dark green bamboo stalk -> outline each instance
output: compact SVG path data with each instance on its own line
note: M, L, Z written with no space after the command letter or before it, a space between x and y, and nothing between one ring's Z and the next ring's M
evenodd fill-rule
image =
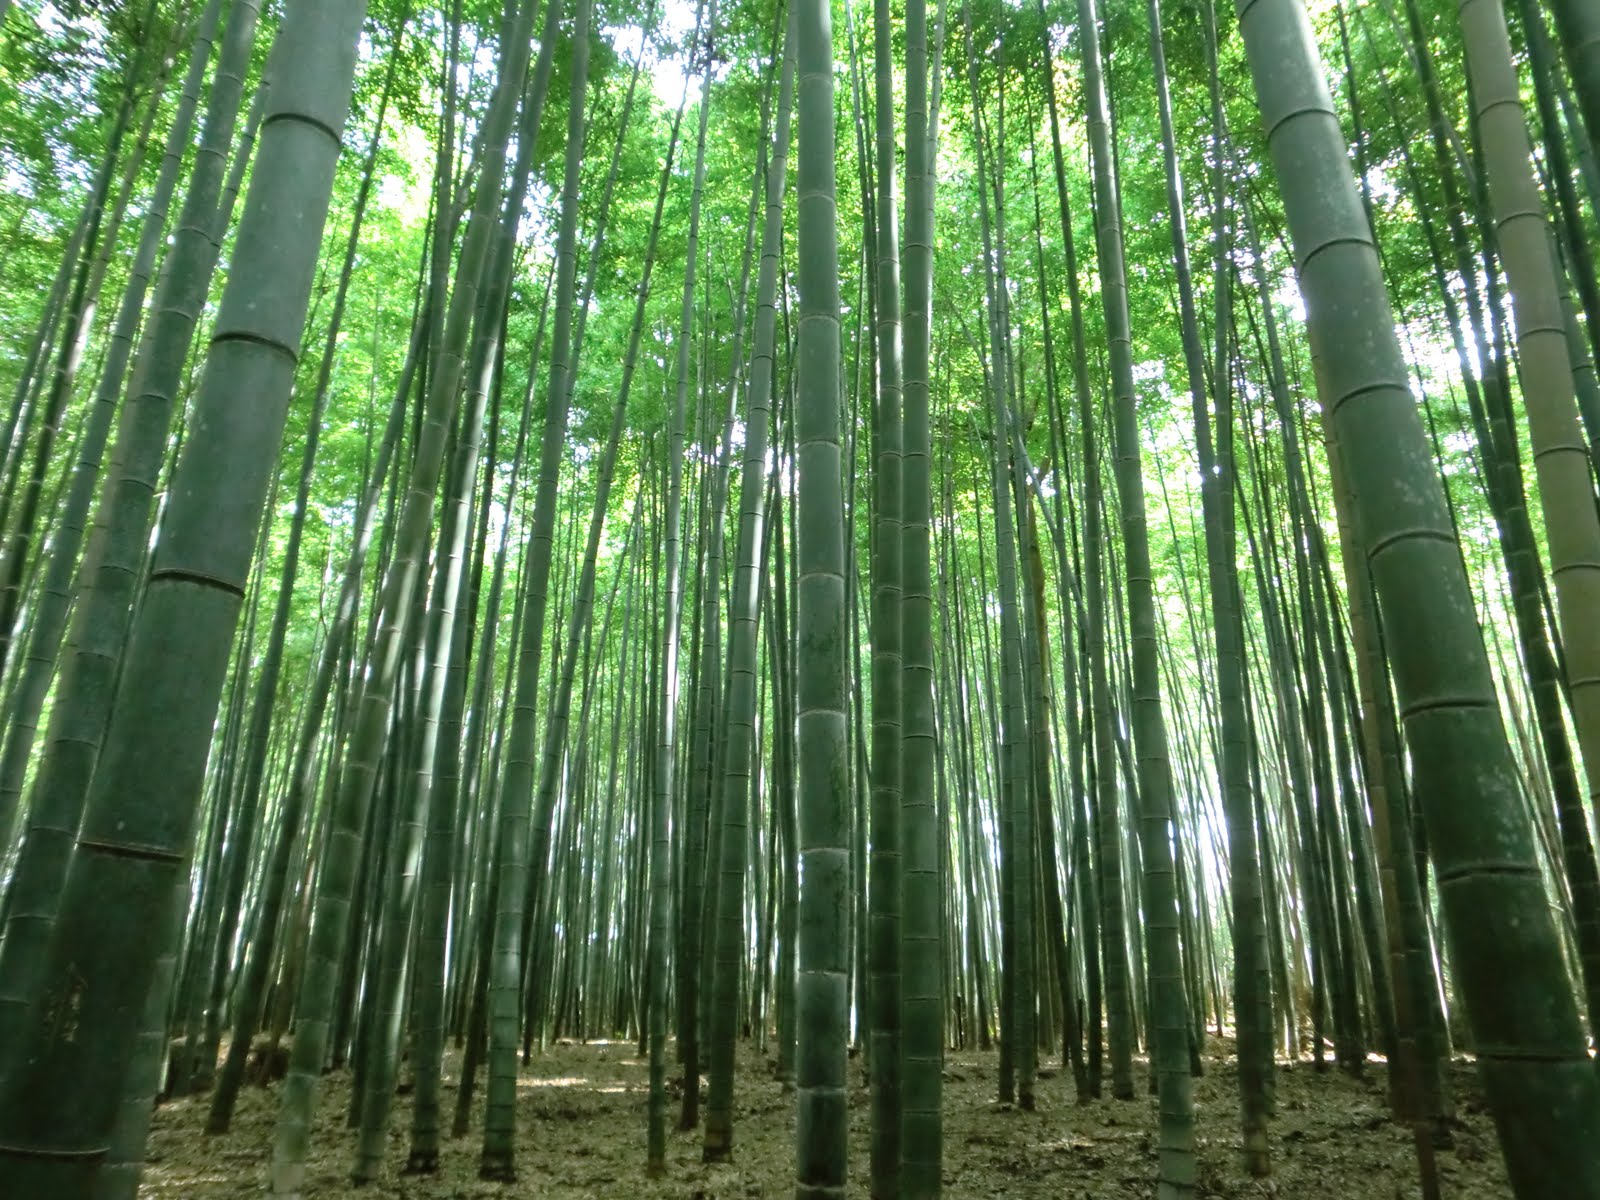
M904 259L904 352L901 496L902 669L901 822L902 851L900 944L899 948L902 1112L900 1182L907 1195L937 1197L942 1185L942 1091L945 995L941 974L943 945L940 905L944 882L938 834L946 808L937 804L935 790L938 765L932 619L930 354L932 303L935 177L933 171L938 131L938 110L929 99L927 0L909 0L906 15L906 213ZM934 35L935 54L942 43L944 3L940 0Z
M902 838L901 829L902 658L901 523L902 392L900 254L895 175L897 162L894 122L894 69L888 0L874 0L874 116L876 185L872 216L874 282L873 303L876 376L871 553L871 671L872 726L867 949L871 1115L871 1194L884 1200L901 1194L901 979L900 975Z
M796 691L800 884L798 934L797 1200L825 1200L843 1194L847 1177L846 1041L848 1028L849 874L847 787L845 552L838 373L840 339L834 131L835 119L831 12L826 0L792 0L798 11L798 280L800 301L795 418L798 484L796 566Z

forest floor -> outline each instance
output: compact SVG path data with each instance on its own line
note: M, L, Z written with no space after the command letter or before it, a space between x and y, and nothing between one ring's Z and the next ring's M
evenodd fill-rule
M519 1085L517 1183L508 1187L478 1180L479 1131L447 1143L437 1177L399 1176L408 1143L409 1104L400 1096L391 1125L389 1174L380 1185L357 1189L348 1182L356 1135L346 1127L350 1083L345 1071L326 1076L319 1094L306 1195L321 1200L379 1196L423 1200L529 1197L724 1200L792 1195L794 1101L774 1080L770 1062L745 1043L740 1048L732 1164L708 1166L701 1162L700 1131L669 1133L667 1174L654 1182L644 1177L647 1062L626 1042L554 1045L522 1070ZM1071 1200L1148 1197L1154 1192L1156 1105L1155 1097L1074 1104L1070 1072L1053 1070L1039 1080L1037 1110L1030 1113L995 1102L997 1063L994 1053L955 1052L946 1059L944 1184L951 1197L1059 1197ZM1270 1124L1274 1177L1248 1180L1238 1166L1236 1073L1212 1039L1204 1076L1195 1081L1199 1196L1226 1199L1258 1197L1400 1200L1421 1195L1410 1131L1390 1119L1385 1099L1385 1067L1373 1062L1362 1078L1279 1063L1276 1115ZM171 1100L156 1111L141 1196L147 1200L215 1200L263 1193L280 1086L245 1086L231 1133L209 1139L201 1133L208 1102L202 1097ZM1498 1200L1511 1194L1472 1064L1462 1061L1452 1067L1458 1114L1452 1145L1437 1157L1445 1200ZM868 1102L858 1062L852 1060L851 1195L867 1195ZM446 1063L445 1118L454 1104L456 1058Z

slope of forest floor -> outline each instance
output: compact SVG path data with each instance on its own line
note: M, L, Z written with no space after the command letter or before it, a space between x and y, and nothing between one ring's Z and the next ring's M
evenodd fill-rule
M709 1200L792 1195L794 1104L774 1080L770 1062L746 1044L740 1050L733 1164L706 1166L701 1161L699 1131L671 1133L666 1177L652 1182L644 1177L647 1063L625 1042L554 1045L521 1071L516 1183L509 1187L478 1180L479 1131L447 1144L437 1177L401 1177L408 1139L409 1103L400 1096L390 1131L389 1173L380 1185L358 1189L348 1182L356 1135L346 1127L350 1083L345 1071L325 1077L313 1132L307 1195L324 1200L379 1196L424 1200L506 1197L678 1197ZM961 1052L947 1055L945 1097L945 1192L952 1197L1062 1197L1066 1200L1148 1197L1154 1192L1155 1097L1074 1104L1070 1073L1053 1071L1039 1082L1037 1111L1029 1113L995 1102L997 1060L993 1053ZM1213 1041L1205 1075L1195 1081L1200 1197L1364 1198L1394 1200L1421 1195L1409 1130L1389 1119L1383 1064L1372 1064L1362 1079L1279 1064L1276 1115L1271 1125L1274 1177L1263 1181L1247 1180L1238 1167L1236 1074ZM189 1097L164 1104L156 1112L141 1196L150 1200L210 1200L264 1193L279 1088L246 1087L230 1134L209 1139L202 1134L207 1100ZM1451 1147L1437 1155L1446 1200L1490 1200L1511 1195L1472 1065L1462 1062L1452 1069L1459 1114ZM868 1103L858 1064L853 1061L851 1195L867 1196ZM445 1117L453 1104L458 1059L447 1061Z

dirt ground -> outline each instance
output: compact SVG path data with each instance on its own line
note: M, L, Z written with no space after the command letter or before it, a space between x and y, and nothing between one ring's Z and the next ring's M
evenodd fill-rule
M793 1096L782 1093L765 1058L741 1046L732 1164L702 1165L698 1131L670 1134L668 1173L656 1182L644 1178L647 1063L626 1043L554 1046L522 1070L515 1185L478 1180L479 1129L447 1145L437 1177L401 1177L407 1147L409 1106L403 1095L394 1107L389 1174L380 1184L358 1189L348 1182L355 1135L345 1127L350 1081L344 1072L326 1077L319 1095L307 1194L325 1200L378 1196L425 1200L507 1197L677 1197L707 1200L792 1195ZM1029 1113L995 1103L997 1057L970 1051L947 1056L945 1091L945 1194L954 1197L1144 1198L1154 1194L1155 1097L1075 1105L1069 1073L1053 1071L1039 1082L1037 1111ZM1396 1200L1421 1196L1411 1134L1387 1115L1383 1064L1372 1063L1363 1079L1280 1064L1271 1133L1274 1176L1250 1181L1238 1167L1236 1076L1215 1045L1205 1076L1195 1081L1200 1196L1217 1198L1276 1197ZM192 1097L162 1104L155 1116L141 1196L153 1200L202 1200L263 1194L279 1088L246 1087L231 1134L211 1139L202 1134L207 1101ZM1470 1063L1453 1069L1459 1114L1451 1148L1437 1155L1446 1200L1490 1200L1511 1195ZM852 1094L851 1195L867 1196L868 1097L863 1084ZM453 1102L456 1061L447 1062L446 1119ZM859 1064L852 1062L852 1080L861 1085Z

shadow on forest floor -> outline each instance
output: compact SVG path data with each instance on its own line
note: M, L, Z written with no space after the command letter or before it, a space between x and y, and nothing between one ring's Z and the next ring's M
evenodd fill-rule
M305 1194L323 1200L378 1196L433 1200L498 1197L679 1197L705 1200L792 1195L793 1098L774 1081L769 1060L741 1044L732 1164L702 1165L698 1131L669 1134L667 1174L657 1182L644 1179L647 1065L626 1042L555 1045L523 1069L519 1083L518 1182L507 1187L477 1179L481 1104L470 1135L447 1143L437 1177L401 1177L409 1135L409 1097L398 1097L391 1126L388 1174L380 1184L357 1189L348 1182L356 1135L346 1127L350 1083L345 1071L325 1077L320 1094ZM955 1197L1060 1197L1066 1200L1148 1197L1154 1193L1156 1110L1153 1095L1080 1107L1073 1102L1070 1072L1052 1071L1038 1083L1038 1111L1028 1113L995 1103L997 1060L993 1053L959 1052L946 1057L945 1105L945 1194ZM1248 1180L1238 1167L1236 1075L1219 1042L1210 1040L1206 1075L1195 1081L1199 1197L1356 1198L1378 1200L1417 1197L1420 1191L1410 1132L1390 1119L1385 1100L1385 1066L1371 1062L1363 1079L1280 1063L1271 1133L1274 1177L1265 1181ZM141 1198L152 1200L206 1200L263 1194L278 1099L277 1085L245 1088L229 1135L204 1137L205 1098L173 1100L156 1110ZM1511 1195L1471 1063L1452 1068L1458 1108L1453 1147L1438 1154L1444 1195L1452 1200L1497 1200ZM852 1060L851 1195L867 1196L868 1105L858 1060ZM446 1064L445 1117L453 1105L458 1057L452 1054Z

